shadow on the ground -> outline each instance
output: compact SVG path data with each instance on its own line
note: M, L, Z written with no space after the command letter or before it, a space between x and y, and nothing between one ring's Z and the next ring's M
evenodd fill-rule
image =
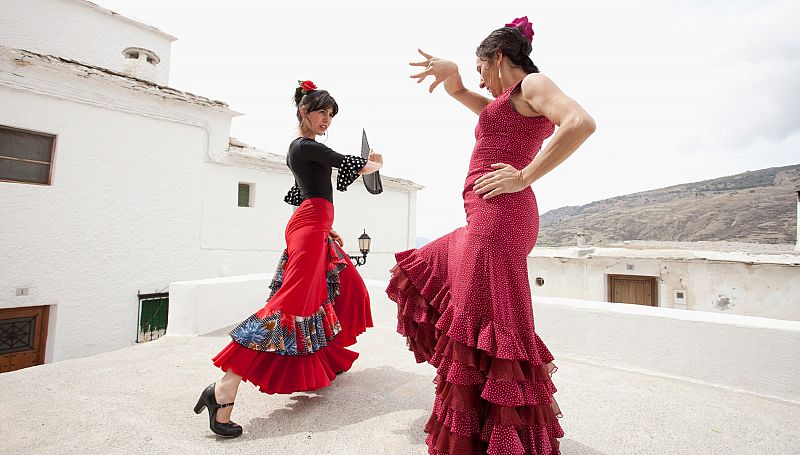
M429 418L429 414L427 413L420 417L403 429L394 431L393 433L406 436L410 444L423 444L427 435L423 430ZM607 455L602 452L596 450L590 447L568 439L564 438L560 440L560 450L562 455Z
M408 425L404 428L396 430L392 433L405 436L410 444L419 444L423 443L428 435L424 432L424 428L430 417L430 411L428 411ZM433 394L427 398L429 401L433 402Z
M245 426L245 434L242 439L260 439L310 432L321 432L334 430L383 415L399 411L420 410L427 416L431 409L434 386L429 375L422 375L399 370L388 366L345 373L337 378L331 386L317 391L291 396L292 403L285 407L274 411L266 418L252 418ZM413 441L419 443L420 434L413 429L409 429L409 438ZM416 433L411 439L410 431Z
M604 453L596 450L592 448L571 440L565 438L560 440L560 450L562 455L605 455Z
M255 440L297 434L331 431L383 415L401 411L418 410L423 414L409 424L397 429L392 433L405 436L411 445L423 444L426 436L423 429L429 417L435 389L430 376L398 370L389 366L344 373L329 387L318 391L298 394L291 397L292 402L285 407L274 411L268 416L254 418L244 425L245 433L239 440ZM561 452L565 455L606 455L594 449L566 438L561 440Z

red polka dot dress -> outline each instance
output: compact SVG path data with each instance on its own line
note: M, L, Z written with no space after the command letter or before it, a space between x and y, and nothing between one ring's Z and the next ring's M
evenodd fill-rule
M482 111L475 131L476 141L463 193L468 224L418 249L398 253L387 293L398 305L398 332L407 338L407 344L418 362L426 361L437 368L436 393L433 412L425 428L429 454L559 454L557 439L564 435L556 417L561 414L553 397L556 390L550 378L555 369L552 355L535 332L526 257L535 245L539 224L536 200L531 188L485 200L471 189L477 178L491 171L493 163L508 163L519 169L528 165L554 130L554 124L545 117L525 117L515 111L509 97L519 83L488 104Z

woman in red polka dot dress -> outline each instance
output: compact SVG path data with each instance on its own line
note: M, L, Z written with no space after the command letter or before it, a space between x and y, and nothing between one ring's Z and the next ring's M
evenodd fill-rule
M478 47L476 64L481 80L480 86L491 93L493 100L465 88L455 64L420 51L426 60L412 64L426 69L412 76L420 82L432 75L431 93L442 81L448 94L477 114L476 140L463 192L467 225L418 249L398 253L387 293L398 305L398 332L404 335L418 362L426 361L437 368L434 410L425 428L429 454L558 454L558 439L564 435L556 417L561 414L553 397L555 388L549 376L556 370L551 353L535 332L526 258L534 246L538 235L538 209L531 185L571 155L595 130L594 120L573 100L564 94L551 80L540 74L529 57L533 30L526 16L492 32ZM548 144L540 151L543 141L553 135Z

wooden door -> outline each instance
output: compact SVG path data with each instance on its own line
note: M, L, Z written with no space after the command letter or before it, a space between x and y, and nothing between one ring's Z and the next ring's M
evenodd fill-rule
M0 309L0 373L17 370L28 367L43 364L46 343L49 307L45 306Z
M609 275L609 301L619 303L634 304L652 306L658 306L656 281L656 277L625 275Z

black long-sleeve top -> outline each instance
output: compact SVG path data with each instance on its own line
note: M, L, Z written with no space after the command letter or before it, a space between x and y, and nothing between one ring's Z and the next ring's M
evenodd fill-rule
M311 139L301 137L293 140L288 149L286 161L295 178L295 184L283 200L292 205L300 205L305 198L322 197L333 203L333 192L331 180L332 168L338 168L337 189L343 191L358 178L358 173L367 163L367 159L356 156L339 154L328 147Z

